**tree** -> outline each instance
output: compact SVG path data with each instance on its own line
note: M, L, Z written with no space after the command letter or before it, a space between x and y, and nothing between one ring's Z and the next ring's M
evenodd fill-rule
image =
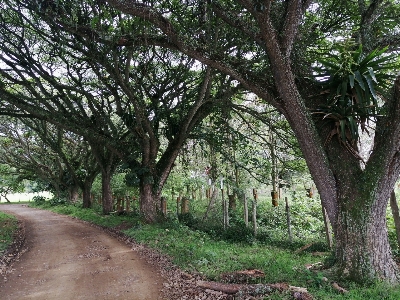
M1 120L3 121L0 125L0 131L2 135L0 142L0 147L1 155L0 162L5 165L8 165L20 178L40 182L49 190L57 196L64 196L65 192L74 190L76 186L74 182L67 182L66 177L66 168L59 156L53 150L34 134L32 130L23 126L18 122L9 122L10 118Z
M8 200L8 195L12 193L22 192L24 189L23 180L16 171L15 169L7 165L1 163L0 168L0 197L3 197L7 202L10 202L9 198Z
M1 162L10 166L17 178L22 179L27 179L39 182L58 196L64 196L64 193L68 193L70 201L76 201L78 196L79 189L82 191L83 207L91 207L91 189L93 182L99 171L99 166L94 158L90 147L81 137L74 134L58 128L48 123L34 119L26 119L18 120L11 118L3 118L0 127L0 132L2 136L0 144L0 150L2 154Z
M400 79L395 82L393 92L383 105L385 113L379 116L376 125L373 151L364 165L359 159L357 145L353 143L351 148L346 147L341 139L334 138L325 143L332 129L321 124L321 119L311 114L329 101L322 84L314 78L313 67L340 37L354 39L356 44L355 51L362 44L364 58L375 49L389 45L389 51L397 50L399 43L397 23L398 2L392 1L305 1L296 0L278 1L252 1L248 0L226 1L164 1L130 2L119 0L106 0L110 5L128 15L135 16L147 22L146 30L131 31L124 36L138 43L145 39L148 44L154 44L178 50L233 78L242 86L273 106L286 117L299 143L332 224L336 240L336 266L339 276L359 281L381 278L393 282L398 280L398 269L392 257L387 235L385 215L388 198L399 175L400 117ZM358 122L356 131L363 125ZM350 133L347 126L344 136Z
M93 182L96 177L100 172L100 168L94 156L94 152L88 143L82 137L40 120L23 118L19 122L29 131L31 131L35 134L36 138L41 139L46 146L59 157L65 169L65 174L63 180L67 183L71 183L71 186L79 188L82 192L83 207L87 208L91 207L91 190ZM77 189L71 189L70 194L71 201L76 202L78 195Z
M205 67L177 52L156 47L136 46L122 35L132 28L145 28L143 23L127 17L101 3L90 5L73 5L67 1L59 3L11 0L4 3L1 18L3 43L0 47L2 58L0 96L2 108L1 113L23 118L35 118L46 121L82 136L90 145L101 168L104 179L109 182L110 176L121 160L132 172L131 177L139 182L141 210L147 222L154 222L157 217L157 210L163 186L178 154L189 133L205 117L210 114L215 105L223 105L238 89L229 77L216 74L211 68ZM112 206L110 199L103 196L103 211L108 214ZM109 185L104 183L103 194L111 195Z

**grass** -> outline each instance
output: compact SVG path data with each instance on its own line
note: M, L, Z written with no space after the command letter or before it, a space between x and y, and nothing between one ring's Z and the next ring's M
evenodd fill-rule
M135 226L140 222L139 218L133 218L132 215L127 215L119 216L111 214L112 215L103 215L99 209L84 209L79 206L81 205L70 205L66 204L62 205L51 205L48 201L41 205L37 205L31 201L30 206L48 210L52 211L56 213L67 215L102 226L112 228L120 226L129 227Z
M252 269L256 269L267 270L264 282L287 282L291 281L294 285L302 284L302 280L298 281L302 272L304 264L317 262L317 258L313 257L309 254L301 255L295 255L291 252L266 245L255 243L251 245L247 244L239 244L213 239L203 232L190 230L187 226L169 223L161 225L146 225L139 228L134 228L123 231L128 235L134 238L139 242L149 245L151 247L159 249L163 252L173 257L173 262L185 270L199 272L210 279L218 280L221 274L237 270Z
M13 234L17 229L18 228L17 219L13 216L0 212L0 255L5 251L12 242L13 240Z
M395 286L389 286L382 283L377 283L367 286L363 286L347 282L340 282L341 286L347 289L349 293L343 295L333 289L331 283L334 278L329 278L328 282L324 281L324 271L318 272L310 271L305 268L305 264L312 264L324 261L327 257L316 257L306 251L296 255L293 245L285 242L279 245L274 241L270 243L266 240L262 242L255 240L249 243L238 243L226 241L199 230L193 230L174 218L163 224L150 225L141 223L138 215L122 216L111 215L105 216L97 209L84 209L71 205L50 206L47 202L40 208L46 208L58 213L65 214L100 225L110 227L116 227L124 225L124 233L132 237L137 241L156 249L170 256L175 264L187 272L198 272L211 280L219 280L223 273L247 269L259 269L265 272L265 278L256 280L256 283L270 283L285 282L291 285L307 288L315 299L349 299L354 300L369 299L400 300L400 288ZM270 294L267 299L294 299L290 292ZM300 244L296 243L296 248Z

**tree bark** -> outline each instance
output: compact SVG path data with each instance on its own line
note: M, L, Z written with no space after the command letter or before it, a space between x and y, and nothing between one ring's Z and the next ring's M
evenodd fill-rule
M323 218L324 222L325 232L328 248L329 247L331 250L333 246L332 234L331 231L329 218L326 212L326 211L325 207L321 204Z
M72 204L73 203L77 202L79 195L79 186L77 185L72 185L74 186L70 186L68 190L69 196L69 200Z
M89 208L92 206L91 197L91 193L92 185L93 181L87 180L85 180L82 190L82 196L83 204L83 208Z
M395 282L399 280L398 267L393 259L387 233L386 214L387 199L381 199L372 191L367 188L365 184L359 184L359 189L347 189L347 192L342 189L341 194L336 234L336 256L337 262L336 269L340 277L354 281L365 282L381 279L391 282Z
M161 197L158 195L153 193L153 184L147 183L143 183L141 184L140 185L140 211L146 223L155 223L157 220L157 204L161 202Z
M111 185L111 180L112 172L108 170L102 170L102 202L103 214L107 215L111 213L113 210L113 201Z
M400 248L400 218L399 209L394 189L391 193L390 200L390 204L393 217L395 226L397 241L397 247Z

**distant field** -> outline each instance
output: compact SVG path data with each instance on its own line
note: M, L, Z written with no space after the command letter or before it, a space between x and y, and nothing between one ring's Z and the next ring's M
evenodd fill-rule
M11 194L7 195L7 198L12 202L31 201L34 196L43 196L47 198L51 198L52 196L52 194L48 192L42 192L38 193L19 193ZM3 197L0 198L0 203L5 203L7 202L5 198Z

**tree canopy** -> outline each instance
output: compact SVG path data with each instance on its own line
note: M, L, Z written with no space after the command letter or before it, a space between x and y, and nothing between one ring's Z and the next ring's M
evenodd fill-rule
M248 91L272 106L285 117L294 134L321 196L335 234L338 275L355 280L382 279L394 282L398 280L398 269L392 258L387 237L385 211L390 193L400 173L400 108L399 104L400 80L392 81L390 71L396 72L397 65L388 65L384 61L399 49L399 3L395 1L315 1L303 0L261 1L257 0L217 1L133 1L117 0L95 1L33 1L5 0L1 5L1 43L0 96L2 113L46 120L82 135L90 142L102 145L134 168L140 163L140 177L143 208L148 208L147 219L152 221L162 185L169 173L180 147L190 131L209 113L217 102L221 105L239 91ZM374 132L374 146L367 161L360 160L359 131L367 129L368 119ZM333 91L314 75L322 64L327 70L328 82ZM159 132L163 128L168 145L160 152ZM349 40L348 47L337 47ZM167 71L180 75L172 78ZM163 78L171 78L171 84Z

